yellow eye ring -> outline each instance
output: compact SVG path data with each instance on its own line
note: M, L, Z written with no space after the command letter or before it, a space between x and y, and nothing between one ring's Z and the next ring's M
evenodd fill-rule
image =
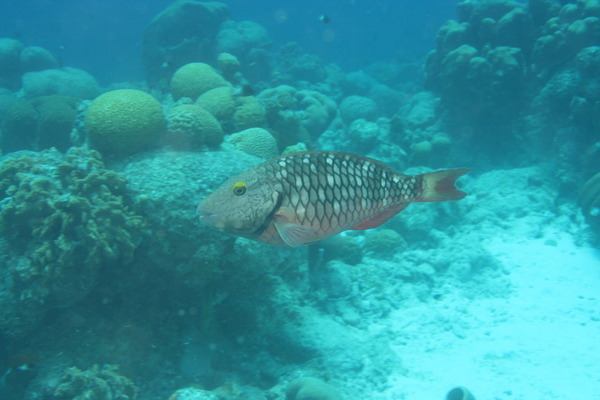
M232 186L232 190L234 194L234 195L239 196L243 195L246 193L247 187L245 183L243 182L237 182Z

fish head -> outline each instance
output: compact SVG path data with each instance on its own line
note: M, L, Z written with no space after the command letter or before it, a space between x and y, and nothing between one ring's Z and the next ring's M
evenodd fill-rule
M276 210L280 205L281 192L276 189L275 184L261 177L255 171L250 170L227 180L211 194L199 203L197 211L201 221L207 225L212 226L222 231L250 238L258 235L268 226Z

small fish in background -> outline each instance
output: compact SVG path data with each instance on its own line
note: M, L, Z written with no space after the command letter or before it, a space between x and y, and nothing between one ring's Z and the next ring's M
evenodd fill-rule
M384 223L405 208L412 202L432 202L460 200L467 195L455 187L455 181L470 170L462 168L436 171L413 176L398 173L376 160L354 154L330 152L302 152L279 157L263 163L229 179L199 204L197 210L201 221L222 231L273 245L294 247L313 243L346 230L364 230L374 228Z
M0 377L0 400L14 400L21 399L23 394L29 383L35 376L37 372L36 365L40 360L36 355L27 353L12 356L10 360L9 366Z
M331 20L327 15L323 14L322 14L318 16L318 21L324 24L328 24Z

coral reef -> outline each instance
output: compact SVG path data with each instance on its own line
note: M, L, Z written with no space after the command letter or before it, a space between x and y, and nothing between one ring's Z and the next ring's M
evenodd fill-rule
M10 89L17 89L20 85L20 80L19 78L21 73L20 58L20 54L24 47L20 41L14 39L4 38L0 38L0 86Z
M377 115L377 107L374 101L366 97L354 95L352 95L343 99L339 108L340 115L343 121L348 125L360 118L371 121L374 120Z
M234 133L227 138L227 142L233 145L236 149L257 157L268 160L279 155L279 153L276 139L266 130L261 128L250 128L240 132Z
M28 46L21 51L20 56L21 71L24 72L39 71L49 69L58 69L59 64L55 56L47 50L38 46Z
M77 115L78 100L71 97L55 95L32 98L30 102L36 110L39 116L39 120L37 135L37 141L35 149L40 150L55 147L64 153L71 145L70 134L74 125Z
M168 400L218 400L219 398L217 395L208 391L193 387L188 387L186 388L180 389L171 395Z
M254 96L245 96L237 98L237 107L232 119L233 126L235 130L243 130L255 127L264 127L266 120L265 112L260 102Z
M218 67L222 74L226 79L230 81L234 78L235 74L239 71L241 67L241 63L235 55L225 52L223 52L218 54L217 61Z
M202 94L212 89L229 85L209 64L194 62L185 65L179 68L174 74L171 79L171 92L175 100L185 97L190 98L193 102Z
M336 109L334 101L321 93L310 90L299 90L289 85L281 85L274 88L264 90L257 96L265 110L268 128L273 131L282 146L292 145L299 142L310 143L319 137L335 117Z
M341 400L342 398L332 386L319 379L311 377L303 377L296 379L289 384L286 391L286 400Z
M394 230L390 229L379 229L367 235L364 247L366 252L373 252L379 258L391 257L397 253L401 248L406 246L406 242L400 234Z
M123 376L118 373L118 367L113 365L103 365L102 367L95 365L87 370L82 370L76 367L71 367L65 370L61 377L44 388L43 400L136 400L138 389L131 380Z
M1 266L0 283L3 288L0 311L1 328L4 334L32 330L43 316L43 310L71 304L85 295L93 288L101 269L124 265L130 262L141 237L144 221L131 210L125 189L126 180L116 173L105 169L98 152L73 147L63 156L55 149L4 158L0 166L0 228Z
M16 98L8 104L10 104L5 112L2 125L1 149L4 153L26 149L33 149L35 142L39 116L29 101L18 98Z
M85 128L91 145L107 155L116 155L132 153L150 148L158 143L161 136L164 132L165 124L162 108L160 103L150 95L139 90L127 89L119 89L102 94L91 103L85 115Z
M8 152L20 150L40 150L54 147L65 152L71 144L70 134L76 118L79 101L71 97L56 95L37 97L29 100L15 99L5 112L2 126L3 134L1 140L1 147L4 152Z
M193 0L177 0L156 16L146 28L144 32L143 43L143 62L148 83L153 86L158 84L162 81L168 81L176 70L186 64L199 61L208 62L212 61L217 53L215 38L220 26L228 17L229 9L225 4L216 2L201 2Z
M600 232L600 173L597 173L584 183L579 196L578 202L589 225L595 230Z
M233 115L236 110L237 104L233 89L227 85L209 90L205 92L197 98L196 103L198 105L209 111L214 117L220 121L228 121Z
M221 29L217 35L217 49L221 52L229 53L243 60L247 57L247 53L252 49L259 48L267 48L271 45L271 41L266 30L258 23L251 21L242 21L240 22L228 21L222 25Z
M172 148L182 150L197 150L205 148L218 146L223 141L223 131L217 119L208 111L197 105L183 104L175 107L168 112L167 119L167 132L165 138L165 143Z
M294 42L290 42L282 47L276 57L276 69L279 74L277 78L276 84L296 84L303 81L314 83L324 81L327 77L327 72L323 63L318 56L304 53L298 44Z
M238 59L241 67L240 71L245 75L243 76L253 82L262 79L268 79L270 70L269 61L270 57L267 53L267 49L271 46L271 41L265 29L258 23L251 21L243 21L237 22L229 20L222 24L216 38L216 47L219 52L230 53Z
M60 69L50 69L39 71L26 72L22 77L23 95L28 98L51 95L60 95L83 99L93 99L99 92L99 88L95 78L85 71L75 68L69 67L65 67Z
M347 134L353 145L363 150L364 153L367 153L375 147L387 133L382 127L375 122L369 121L362 118L358 118L353 121L348 128Z
M585 49L600 45L600 8L587 1L561 2L545 0L532 0L528 4L507 0L488 0L484 1L463 1L457 5L457 20L448 21L438 32L436 48L428 56L426 63L426 86L441 96L441 108L448 131L457 139L468 139L469 153L483 152L497 161L507 158L508 152L516 156L525 156L530 148L543 146L553 140L543 134L523 135L524 131L554 131L555 127L549 129L541 125L560 123L552 112L547 113L547 106L560 110L560 121L572 120L581 123L575 129L589 130L588 114L595 112L593 95L585 90L594 87L593 78L583 81L577 59L592 59L591 55L594 51ZM539 114L546 120L536 120L527 116ZM555 141L560 148L563 138Z

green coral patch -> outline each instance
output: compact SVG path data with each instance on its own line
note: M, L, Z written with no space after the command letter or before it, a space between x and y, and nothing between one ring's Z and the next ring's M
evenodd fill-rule
M131 209L126 189L127 181L123 176L105 169L98 152L73 147L65 156L54 149L4 159L0 166L0 232L2 236L0 243L0 266L4 272L0 277L0 284L12 293L12 298L20 300L19 304L12 304L0 310L0 325L6 332L31 328L39 317L36 309L41 304L50 307L67 305L87 294L94 285L102 268L126 265L132 260L143 230L144 220Z

